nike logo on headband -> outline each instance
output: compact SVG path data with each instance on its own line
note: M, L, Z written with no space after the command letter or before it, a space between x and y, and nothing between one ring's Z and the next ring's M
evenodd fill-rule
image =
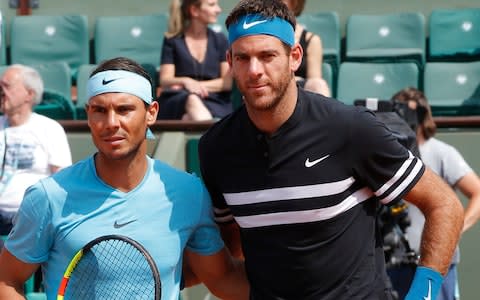
M102 82L103 85L106 85L118 79L121 79L119 78L115 78L113 79L107 80L103 79Z
M262 20L254 21L250 23L248 23L247 24L246 19L243 24L243 29L247 30L248 29L259 24L263 23L269 21L267 20Z

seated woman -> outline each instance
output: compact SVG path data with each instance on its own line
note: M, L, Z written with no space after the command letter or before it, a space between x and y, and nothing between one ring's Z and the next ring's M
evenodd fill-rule
M159 119L177 119L198 121L222 118L232 111L232 104L230 98L230 92L233 85L225 55L228 45L226 37L223 33L216 33L207 26L215 22L221 10L217 0L172 0L170 11L169 29L165 36L162 51L159 78L162 91L158 99L160 106Z
M319 93L330 98L331 93L327 83L322 77L323 46L319 36L306 30L303 26L297 23L295 30L295 41L300 44L304 50L302 63L296 72L297 82L307 90ZM304 8L306 0L283 0L283 1L295 15L296 17L300 16Z

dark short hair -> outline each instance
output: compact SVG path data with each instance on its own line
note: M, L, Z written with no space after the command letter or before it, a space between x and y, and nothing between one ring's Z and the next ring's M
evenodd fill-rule
M294 15L284 3L280 0L241 0L233 9L225 20L225 24L228 29L231 24L236 23L241 17L250 14L259 14L267 18L272 18L277 17L281 18L285 20L291 24L294 29L296 25L296 20Z
M306 1L307 0L293 0L294 5L292 9L296 17L300 16L302 13L303 12Z
M96 74L100 72L111 70L122 70L131 72L142 76L146 78L152 86L152 79L149 74L140 64L133 60L129 58L123 57L116 57L102 62L93 70L90 76L91 77Z
M431 108L426 97L423 92L416 88L412 87L408 87L403 89L392 96L392 100L395 100L403 103L407 103L409 101L415 101L417 104L417 111L420 107L424 113L418 124L426 140L434 136L436 132L436 125L432 113Z

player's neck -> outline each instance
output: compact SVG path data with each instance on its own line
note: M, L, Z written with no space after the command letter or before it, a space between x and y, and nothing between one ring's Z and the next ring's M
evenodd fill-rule
M139 150L137 154L131 158L119 159L111 159L102 154L97 153L95 157L95 164L98 176L107 184L123 192L128 192L134 189L143 179L147 171L148 165L146 154Z

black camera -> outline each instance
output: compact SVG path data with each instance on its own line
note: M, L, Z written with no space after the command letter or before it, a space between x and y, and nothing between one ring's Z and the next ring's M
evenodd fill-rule
M383 239L383 246L387 268L402 265L417 265L420 256L411 248L406 234L406 230L410 225L410 219L408 213L408 204L402 199L390 206L382 206L379 216L379 226Z

